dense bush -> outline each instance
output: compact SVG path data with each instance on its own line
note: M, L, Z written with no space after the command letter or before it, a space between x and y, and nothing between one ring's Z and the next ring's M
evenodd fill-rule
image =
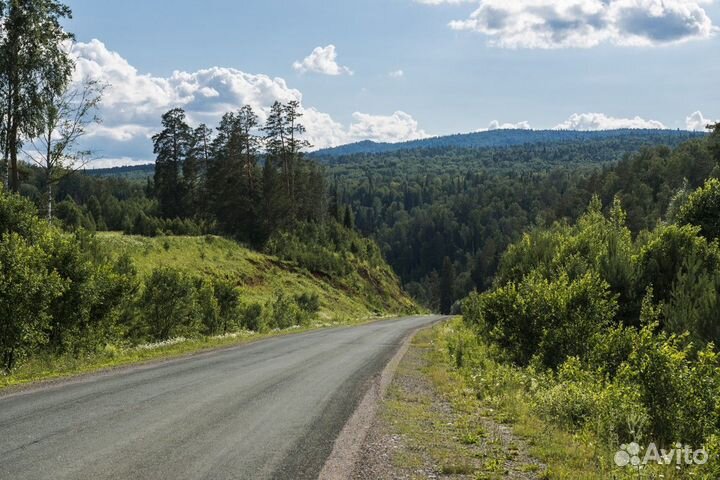
M706 238L711 219L698 226L663 224L633 240L625 224L625 215L616 200L606 216L597 200L593 200L588 210L574 226L560 224L528 233L504 254L494 288L487 293L470 295L463 303L464 320L482 339L502 348L502 356L521 366L533 365L525 371L534 379L527 387L536 413L568 430L590 432L600 443L616 446L623 442L636 441L669 445L678 440L694 445L713 444L720 434L720 359L715 346L720 339L720 247ZM691 212L715 182L710 183L690 196L680 212Z
M144 289L139 299L139 306L147 333L148 338L154 340L166 340L172 337L198 335L202 322L202 318L198 304L196 285L191 277L179 271L167 268L161 268L154 271L146 281Z
M574 282L565 274L553 282L536 275L529 275L519 284L509 284L483 296L481 315L477 319L489 337L507 349L515 362L525 366L534 358L543 366L555 368L569 356L586 356L592 348L592 340L612 323L617 307L616 303L609 293L607 284L595 274L588 273Z
M124 300L131 288L134 272L122 267L123 259L114 260L101 256L93 256L96 251L92 240L83 237L83 233L67 234L38 218L37 213L29 202L18 197L0 192L0 251L2 275L0 297L3 334L0 339L4 369L9 370L30 353L45 350L55 353L90 351L103 347L106 341L117 333L116 326Z

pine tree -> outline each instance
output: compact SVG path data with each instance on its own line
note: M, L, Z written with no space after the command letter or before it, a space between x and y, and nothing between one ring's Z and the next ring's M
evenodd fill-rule
M188 153L183 169L183 182L186 195L186 203L185 207L189 216L196 215L207 209L206 200L207 197L205 187L207 184L207 173L211 155L210 150L212 139L212 131L204 124L202 124L192 132Z
M346 206L344 215L343 224L346 228L350 229L354 229L354 220L352 212L350 206Z
M451 313L452 306L455 299L455 269L449 257L444 257L440 280L440 309L443 314L447 314Z
M186 217L188 212L182 207L187 204L186 197L186 189L181 177L183 168L190 149L192 138L192 131L187 124L184 110L176 108L163 115L162 120L163 131L153 137L154 147L154 152L157 156L154 180L154 191L159 203L161 215L166 218Z

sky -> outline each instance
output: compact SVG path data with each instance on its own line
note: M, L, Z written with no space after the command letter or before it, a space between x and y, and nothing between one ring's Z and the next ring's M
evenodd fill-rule
M177 106L186 109L190 123L215 125L222 114L249 103L263 118L273 101L301 100L309 139L317 149L367 139L390 142L499 128L561 128L589 130L630 127L698 129L720 117L720 0L203 0L125 0L118 2L91 0L67 0L75 15L65 26L75 34L76 82L90 77L109 84L101 110L102 124L92 127L84 143L96 153L95 167L152 162L151 136L158 131L162 113Z

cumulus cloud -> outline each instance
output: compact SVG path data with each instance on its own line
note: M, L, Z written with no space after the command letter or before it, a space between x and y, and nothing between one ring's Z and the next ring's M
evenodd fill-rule
M353 141L357 141L365 139L371 139L382 142L397 142L425 138L429 136L424 130L420 129L417 121L410 115L402 111L397 111L391 115L386 116L380 115L373 115L357 112L353 114L354 121L349 130L349 136Z
M482 129L481 131L506 130L529 130L532 128L528 121L523 121L516 123L502 123L496 120L492 120L487 129Z
M686 119L686 126L687 130L694 131L705 131L708 125L713 124L720 122L720 120L712 120L704 117L701 111L696 111L688 116Z
M337 63L337 56L336 47L332 44L325 47L316 47L311 54L301 61L297 61L293 63L293 68L297 71L302 73L311 72L332 76L345 75L353 75L353 71L346 66L342 66Z
M451 29L475 31L488 36L491 45L506 48L588 48L607 43L623 46L658 46L711 37L718 30L702 6L715 0L484 0L474 0L479 6L465 19L450 22ZM423 4L460 3L453 0L418 0Z
M388 75L392 78L400 78L404 77L404 71L401 69L397 69L399 70L390 71Z
M73 80L94 79L110 85L105 93L100 113L104 123L92 127L85 138L85 147L93 150L101 159L92 164L97 167L149 162L153 160L151 136L158 131L161 115L171 108L180 107L185 109L191 123L215 125L224 113L238 109L244 105L252 105L261 120L265 120L274 101L296 100L302 103L303 97L301 92L288 86L284 79L260 74L251 74L233 68L214 67L191 72L177 71L168 77L158 77L141 73L119 54L109 50L99 39L85 43L77 43L71 49L77 65ZM426 135L411 116L402 112L384 116L355 112L351 125L344 125L336 121L330 115L303 104L303 122L307 129L306 138L317 148L329 147L360 140L399 141L421 138Z
M556 126L555 129L593 131L601 130L624 129L666 129L664 124L655 120L646 120L638 116L631 118L619 118L610 116L600 113L585 113L581 114L574 114L564 122Z

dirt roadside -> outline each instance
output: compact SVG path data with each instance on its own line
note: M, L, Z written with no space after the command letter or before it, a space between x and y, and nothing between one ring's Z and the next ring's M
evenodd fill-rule
M341 436L346 445L336 444L337 453L345 452L341 462L330 460L320 479L382 480L421 479L542 479L546 467L529 455L527 443L513 434L509 427L481 414L482 410L473 396L458 389L460 385L447 363L443 361L433 342L434 329L420 331L396 356L382 376L391 375L377 382L377 386L364 400L375 404L361 406L362 413L355 423L351 420Z

